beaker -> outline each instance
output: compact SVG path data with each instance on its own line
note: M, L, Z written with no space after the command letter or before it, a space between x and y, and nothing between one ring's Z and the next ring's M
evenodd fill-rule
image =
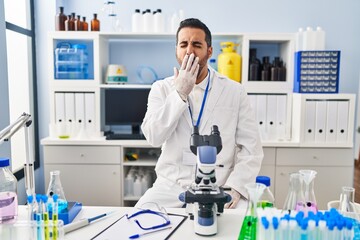
M57 199L58 205L58 211L59 213L63 212L67 210L67 205L68 203L65 197L60 178L60 171L56 170L58 171L51 171L50 174L50 180L47 192L47 194L49 197L49 199L52 199L52 197L54 194L58 195L58 201Z
M314 182L317 172L313 170L299 170L300 175L301 174L304 185L304 193L305 201L308 213L310 211L316 213L318 212L317 204L314 191Z
M306 208L305 202L305 198L303 193L302 182L302 177L300 173L299 172L295 172L290 174L289 184L289 188L287 196L284 205L283 210L290 212L295 210L296 211L304 211Z
M346 186L342 187L342 192L340 196L339 206L338 210L343 214L345 215L356 219L359 220L358 212L357 211L354 202L355 189L353 187L349 187Z
M257 204L266 187L264 184L260 183L249 183L245 185L245 187L249 195L249 202L247 210L240 232L238 239L239 240L252 240L256 239L257 225L258 218L257 217Z

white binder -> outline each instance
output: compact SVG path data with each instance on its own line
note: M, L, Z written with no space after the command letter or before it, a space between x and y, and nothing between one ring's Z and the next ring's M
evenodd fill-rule
M277 119L276 123L277 131L277 138L281 140L285 140L286 136L286 132L287 114L287 95L278 95L277 98L277 114L276 119Z
M85 93L85 127L87 132L90 136L95 134L95 94L93 93Z
M336 140L338 142L347 142L348 134L348 126L349 106L349 101L345 100L347 101L338 101L337 129Z
M331 101L327 101L327 108L326 127L326 142L336 142L337 122L337 121L338 101L333 101L329 100Z
M70 137L74 137L75 124L75 94L73 93L65 93L65 111L66 127L68 134L69 132Z
M326 128L326 120L327 112L326 114L327 106L327 101L325 100L321 100L316 102L316 115L315 134L315 142L325 142L326 138L325 136Z
M68 137L67 134L66 126L65 111L65 94L61 92L56 92L55 95L55 123L56 135L61 138L65 138Z
M266 112L267 100L266 95L257 95L257 96L256 115L259 129L260 132L261 140L266 140L268 139L266 129L266 116L267 110Z
M84 93L75 93L75 118L78 129L79 128L86 124L85 123L84 121L85 119L85 100Z
M268 140L276 140L277 138L277 113L277 96L275 95L267 95L267 100L266 119L266 128L267 132Z
M255 115L255 119L256 118L256 114L257 100L257 95L248 95L250 104L252 108Z
M314 142L315 140L315 121L316 105L316 101L306 101L305 106L305 113L304 132L304 141L307 142Z

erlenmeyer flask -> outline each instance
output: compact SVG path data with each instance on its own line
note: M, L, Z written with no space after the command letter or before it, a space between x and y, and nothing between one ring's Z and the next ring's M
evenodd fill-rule
M305 200L302 187L302 177L300 173L296 172L290 174L289 184L289 188L287 196L284 205L283 210L291 212L292 211L302 211L306 210Z
M340 196L339 206L338 210L345 215L349 216L350 217L355 217L358 221L359 219L358 213L356 210L356 206L355 208L354 201L355 190L353 187L349 187L346 186L342 187L342 192Z
M58 195L58 201L57 199L58 205L58 211L59 213L65 211L67 208L67 202L62 186L60 178L60 171L51 171L50 174L50 180L47 192L47 194L49 197L49 198L53 196L54 194Z
M257 225L258 218L257 217L257 204L266 187L264 184L260 183L249 183L245 185L249 195L249 203L247 208L247 212L242 225L238 239L239 240L252 240L256 239Z
M304 194L307 211L311 211L312 212L317 213L318 209L317 207L317 203L314 191L314 182L317 172L313 170L299 170L300 175L301 174L304 185Z

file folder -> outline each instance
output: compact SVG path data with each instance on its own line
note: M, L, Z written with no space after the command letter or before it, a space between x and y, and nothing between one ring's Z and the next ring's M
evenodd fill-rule
M93 135L94 135L95 129L95 94L93 93L85 93L85 125L86 131L90 136Z
M74 137L75 123L75 94L73 93L65 93L65 109L66 127L68 134L69 132L70 137Z
M254 113L256 119L256 110L257 102L256 104L257 100L257 95L248 95L249 97L249 101Z
M315 134L315 142L325 142L326 138L325 139L326 125L326 120L327 112L326 114L327 106L327 101L325 100L318 100L320 101L316 101L316 115Z
M66 128L65 109L65 93L61 92L56 92L55 95L55 117L56 131L56 135L61 138L66 138L68 137Z
M84 123L85 117L85 100L84 93L75 93L75 117L77 128L78 129L80 129L85 126L85 121Z
M315 121L316 105L316 101L311 101L307 100L305 104L305 110L304 129L304 141L307 142L314 142L315 140Z
M326 142L336 142L337 124L337 119L338 103L337 101L333 101L329 100L328 102L327 100L327 108L326 127Z
M277 96L275 95L267 95L267 100L266 119L266 128L267 132L268 140L276 140L277 138L277 118L276 120L277 112Z
M257 96L256 115L259 129L260 132L261 140L267 140L266 123L266 116L267 110L266 112L267 102L266 104L267 100L266 95L257 95Z
M277 120L276 124L277 130L277 138L281 140L285 140L286 138L286 134L287 112L287 95L278 95L277 98L277 114L276 118Z
M345 100L343 101L338 101L338 111L337 124L337 128L336 141L339 142L346 142L348 137L348 124L349 118L348 120L349 112L349 101Z

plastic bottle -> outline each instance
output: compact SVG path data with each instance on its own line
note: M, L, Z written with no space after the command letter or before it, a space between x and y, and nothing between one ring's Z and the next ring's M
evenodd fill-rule
M134 184L134 196L140 197L142 194L142 185L141 181L140 176L138 176L135 181Z
M270 208L274 207L275 201L274 197L270 189L271 181L270 177L266 176L257 176L256 179L256 183L261 183L265 185L266 187L264 190L264 191L258 202L257 207L266 208L270 207Z
M86 21L86 17L82 17L83 20L82 23L83 24L82 31L88 31L88 23Z
M143 31L146 32L153 32L153 14L152 16L151 11L150 9L146 9L146 10L143 14L142 20L143 24Z
M13 220L17 217L18 213L18 208L17 187L17 180L9 168L10 164L10 160L7 158L0 158L0 223Z
M97 18L97 14L95 12L93 15L93 19L91 21L91 31L100 31L100 22Z
M325 50L325 32L322 28L318 26L316 29L315 34L315 50L321 51Z
M154 15L154 32L159 33L161 33L165 32L165 26L164 17L162 13L162 11L161 9L157 9L156 13Z
M209 60L209 63L210 67L214 69L216 72L217 70L217 66L216 59L212 58Z
M59 197L57 201L58 201L58 211L59 213L64 211L67 209L67 205L68 203L65 197L64 191L61 183L60 176L60 171L51 171L50 174L50 178L49 185L47 190L47 194L50 198L51 197L55 194Z
M134 179L131 173L130 172L126 175L125 182L125 190L124 195L127 196L133 196L134 194Z
M135 11L132 16L132 32L140 32L144 31L142 29L142 14L140 13L140 9L135 9Z
M299 28L297 33L296 34L296 43L295 50L298 51L302 51L303 49L304 34L304 30L303 28Z
M65 21L67 20L67 16L64 13L64 7L61 6L59 9L60 9L60 12L56 15L55 20L55 30L58 31L65 31Z
M316 37L315 32L311 27L307 27L303 34L303 49L304 51L308 51L315 50L315 45Z
M170 30L172 33L176 33L177 30L179 26L180 21L179 17L177 13L174 13L171 18L171 26Z
M236 44L232 42L221 42L220 44L222 48L222 53L218 55L218 72L226 76L235 81L240 82L241 80L241 67L242 63L241 56L237 53L235 52L235 48Z

